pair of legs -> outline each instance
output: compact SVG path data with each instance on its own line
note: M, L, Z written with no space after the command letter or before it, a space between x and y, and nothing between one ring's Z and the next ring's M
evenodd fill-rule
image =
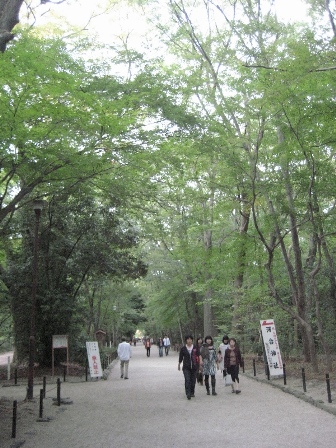
M121 378L128 379L128 372L129 360L125 361L120 360L120 370Z
M235 365L237 366L230 366L228 374L229 373L231 374L232 382L232 386L231 384L232 390L232 392L237 394L241 392L239 386L239 365Z
M162 357L163 355L163 347L159 347L159 356Z
M167 356L168 355L170 346L165 346L165 355Z
M216 382L215 375L211 375L211 379L212 395L217 395L216 390L215 392L215 388ZM210 395L209 377L209 376L210 375L205 375L204 378L205 378L204 381L206 387L207 395Z
M185 380L185 391L188 399L195 396L195 391L196 377L197 371L195 370L183 369L183 372Z
M147 352L147 357L150 357L150 347L148 347L146 348Z

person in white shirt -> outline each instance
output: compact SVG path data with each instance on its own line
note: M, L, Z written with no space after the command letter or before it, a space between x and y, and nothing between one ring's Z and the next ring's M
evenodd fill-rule
M170 347L170 340L168 336L165 336L163 340L164 348L165 348L165 352L166 356L168 355Z
M127 342L125 337L122 337L122 341L118 346L117 352L120 360L120 368L121 378L128 379L128 373L129 361L132 355L131 345Z

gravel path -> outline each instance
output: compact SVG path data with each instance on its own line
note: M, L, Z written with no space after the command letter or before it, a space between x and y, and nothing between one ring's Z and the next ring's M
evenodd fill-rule
M258 382L241 374L241 395L232 395L230 387L225 387L219 371L217 378L217 396L207 396L204 387L196 385L196 397L188 401L184 393L184 375L177 370L177 353L172 352L166 357L159 358L157 349L153 346L151 357L147 358L143 346L132 347L133 355L130 363L128 380L120 379L118 361L113 362L109 379L79 383L62 383L61 396L73 402L59 407L53 405L52 397L56 397L55 390L48 391L45 402L44 417L52 417L51 422L36 422L38 414L32 415L36 409L36 403L26 404L30 423L22 418L18 421L17 438L11 440L1 427L0 446L5 448L23 446L27 448L115 448L119 447L156 448L193 448L197 447L268 448L273 446L305 448L334 448L336 444L336 417L272 386ZM24 392L22 388L6 388L6 396L20 395Z

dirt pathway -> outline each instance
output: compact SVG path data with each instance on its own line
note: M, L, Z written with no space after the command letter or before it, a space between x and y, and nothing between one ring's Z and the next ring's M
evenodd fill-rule
M305 448L334 448L336 437L336 417L277 389L241 375L242 394L238 395L231 394L230 388L224 386L219 372L217 376L217 396L207 396L204 387L196 386L196 397L188 401L185 396L183 374L177 370L177 354L173 352L159 359L157 348L153 347L151 357L147 358L143 346L133 348L128 380L119 379L119 362L114 362L108 380L91 381L87 383L62 383L61 398L69 398L74 404L55 406L51 403L56 391L49 391L45 403L44 416L54 417L49 423L38 423L31 408L29 426L19 418L16 440L8 438L8 427L3 441L0 445L6 448L21 446L28 448L115 448L119 447L156 448L190 448L210 446L214 448L228 446L235 448L269 448L273 446ZM6 395L21 394L23 389L6 388Z

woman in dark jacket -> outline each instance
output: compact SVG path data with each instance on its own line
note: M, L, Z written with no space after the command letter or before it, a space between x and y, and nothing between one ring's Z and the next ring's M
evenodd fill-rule
M178 370L180 370L180 364L183 362L182 368L185 380L185 390L188 400L195 396L195 388L196 378L197 372L199 368L199 352L198 348L193 346L193 339L192 335L187 335L185 338L186 345L181 348L179 355Z
M241 353L239 349L236 345L236 340L233 338L229 338L229 347L226 349L224 357L224 366L227 370L227 373L231 375L232 381L232 393L238 394L242 392L239 388L239 366L243 367L242 366L242 360Z

